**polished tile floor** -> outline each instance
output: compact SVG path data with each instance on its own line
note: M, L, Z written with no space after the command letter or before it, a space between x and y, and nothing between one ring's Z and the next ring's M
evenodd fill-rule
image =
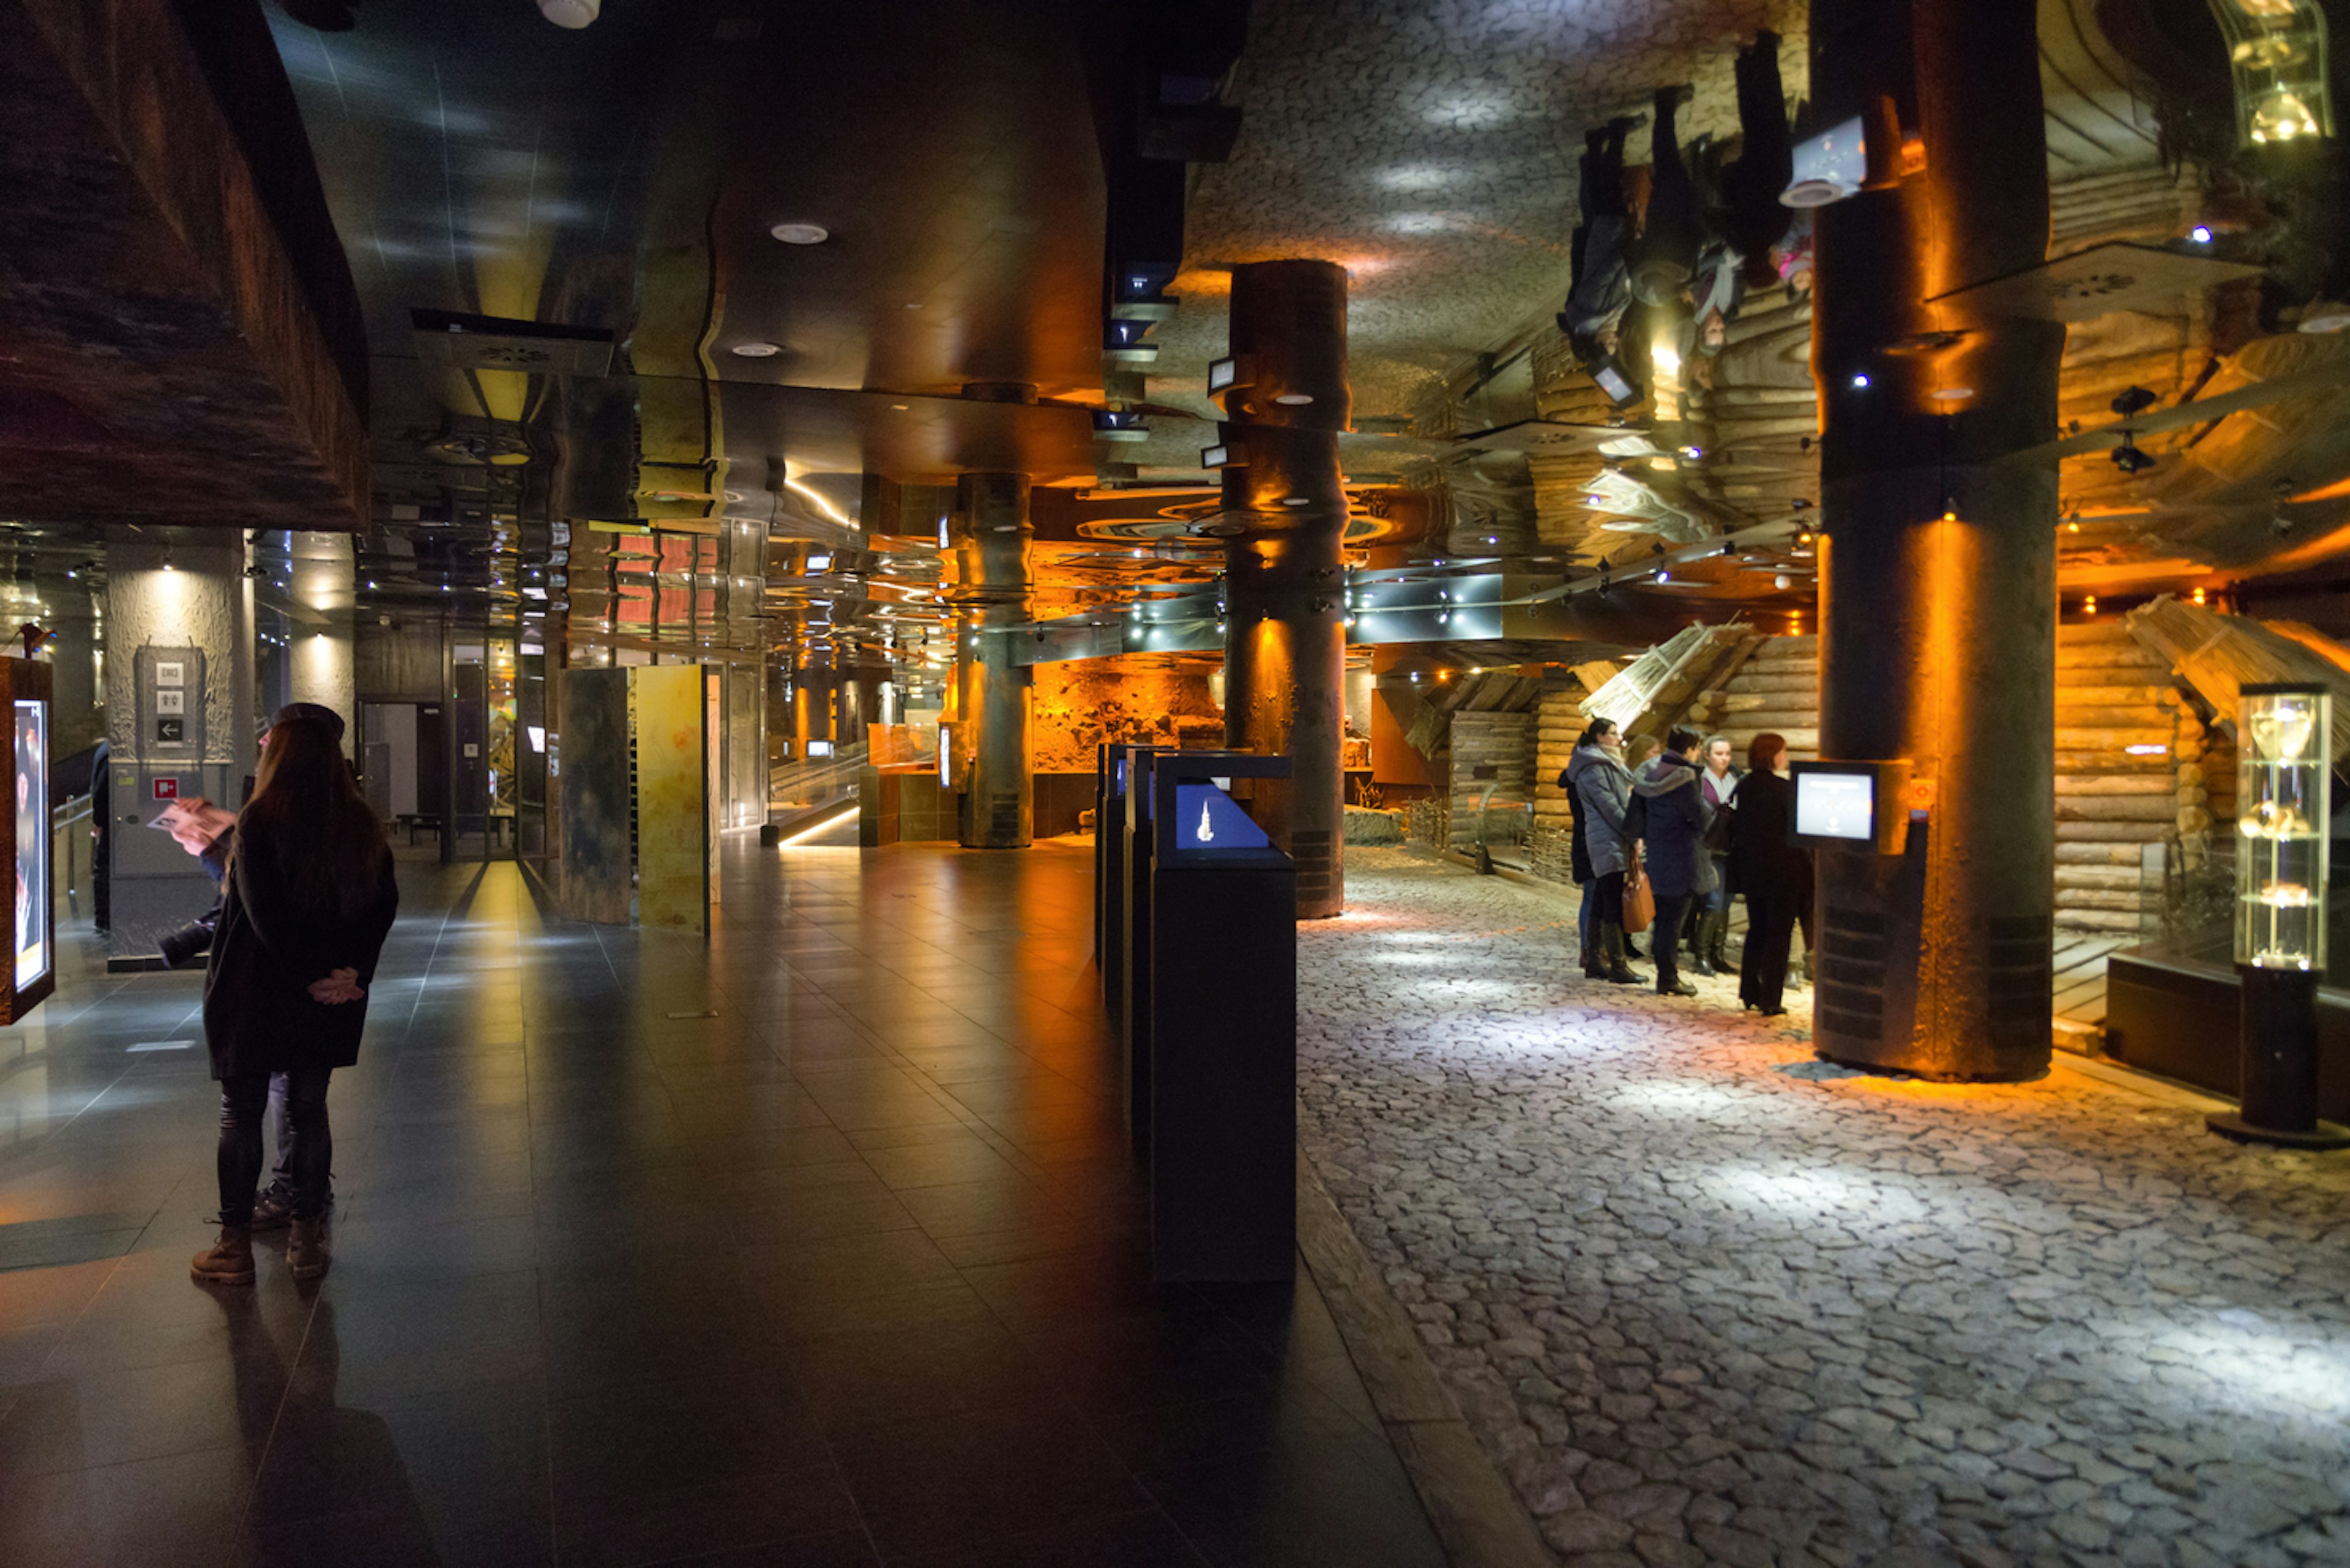
M337 1264L323 1283L297 1288L273 1251L253 1291L199 1288L185 1269L213 1206L212 1121L193 976L105 977L87 940L59 995L0 1041L0 1564L120 1563L1440 1564L1441 1555L1310 1278L1279 1289L1155 1287L1147 1274L1140 1189L1107 1094L1116 1072L1091 993L1088 853L1064 845L990 856L935 848L769 850L730 837L713 940L550 920L515 868L403 864L404 914L386 954L360 1065L336 1077Z

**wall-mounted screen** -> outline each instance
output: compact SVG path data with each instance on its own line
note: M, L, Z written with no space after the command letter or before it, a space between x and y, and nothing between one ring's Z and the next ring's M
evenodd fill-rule
M13 703L15 792L16 925L14 986L21 992L47 974L52 963L49 948L50 851L47 716L47 703L19 699Z
M1808 773L1797 774L1794 783L1795 834L1800 837L1819 837L1866 843L1875 838L1875 794L1877 780L1866 774Z

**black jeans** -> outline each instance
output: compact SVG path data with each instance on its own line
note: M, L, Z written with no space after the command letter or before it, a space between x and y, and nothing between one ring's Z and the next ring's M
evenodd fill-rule
M1777 199L1793 177L1792 140L1778 64L1776 35L1764 30L1752 46L1741 51L1735 64L1736 92L1742 136L1741 159L1724 171L1724 237L1743 257L1767 256L1770 249L1786 237L1794 213Z
M264 1127L270 1098L272 1074L254 1073L222 1079L222 1116L216 1160L222 1224L249 1224L264 1159ZM294 1189L293 1211L298 1218L315 1218L325 1211L333 1147L326 1099L332 1068L298 1069L286 1074L282 1161Z
M1746 889L1748 926L1741 966L1740 1001L1769 1014L1783 1009L1783 992L1789 958L1791 931L1796 923L1800 903L1798 898L1783 889Z
M1656 894L1656 916L1651 928L1652 938L1650 956L1656 966L1656 981L1659 992L1670 992L1679 982L1678 958L1679 927L1683 917L1690 906L1694 896L1688 891L1669 895L1659 892Z
M1694 182L1679 149L1677 131L1677 105L1669 95L1659 95L1652 110L1651 187L1641 236L1634 248L1631 271L1634 294L1644 305L1669 308L1694 269L1706 235Z

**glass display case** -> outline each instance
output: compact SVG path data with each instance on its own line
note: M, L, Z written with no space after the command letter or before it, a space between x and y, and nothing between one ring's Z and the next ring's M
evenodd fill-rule
M52 888L49 740L52 694L50 668L32 659L0 658L0 702L11 715L13 742L6 757L15 812L7 817L8 852L16 869L16 937L13 963L0 977L0 1024L19 1023L55 989L55 916Z
M2241 146L2331 137L2334 130L2328 87L2326 16L2321 0L2213 0L2210 7L2227 38Z
M2329 852L2331 697L2319 686L2271 684L2241 687L2238 729L2238 842L2234 958L2239 964L2261 969L2314 971L2324 968Z

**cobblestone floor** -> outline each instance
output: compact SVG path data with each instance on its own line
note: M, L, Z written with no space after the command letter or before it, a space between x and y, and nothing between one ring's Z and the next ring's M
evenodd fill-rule
M1421 1334L1476 1429L1566 1561L1594 1568L1648 1565L2124 1563L2263 1567L2350 1561L2350 1158L2248 1151L2206 1135L2197 1115L2066 1073L2021 1087L1946 1087L1846 1074L1811 1056L1804 992L1772 1024L1737 1011L1733 981L1702 981L1696 1001L1585 981L1573 967L1571 907L1547 893L1428 864L1399 850L1349 851L1347 917L1301 926L1301 1086L1305 1146Z

